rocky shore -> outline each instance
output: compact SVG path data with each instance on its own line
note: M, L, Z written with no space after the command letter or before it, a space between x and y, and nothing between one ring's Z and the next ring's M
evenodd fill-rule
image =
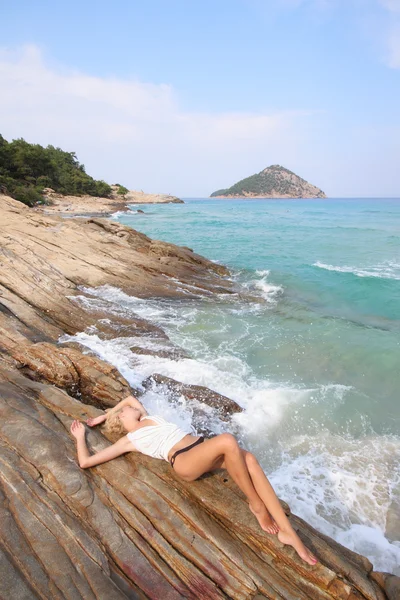
M164 331L143 319L114 315L102 309L88 311L82 299L87 293L81 286L111 285L137 297L177 298L237 292L226 269L184 248L151 239L119 223L100 218L68 219L39 212L0 194L0 482L0 597L13 600L88 599L212 600L216 599L253 600L394 600L400 598L400 578L375 571L369 561L316 531L300 518L290 514L292 525L321 562L312 568L301 561L294 551L260 530L244 498L224 471L189 484L178 479L167 463L141 455L128 455L88 470L78 468L74 440L68 431L72 420L99 415L99 409L112 406L129 393L130 385L113 366L86 352L78 344L58 342L61 336L94 328L101 339L131 335L162 341L164 356L181 357L183 352L169 341ZM227 419L241 408L231 400L199 386L189 386L156 374L143 385L164 384L201 406L211 406ZM86 431L90 449L99 450L111 442L100 429Z
M47 214L90 215L107 216L118 211L123 211L128 209L128 205L135 204L183 203L183 200L171 195L163 194L149 194L139 191L130 191L123 195L116 193L116 186L112 186L113 192L110 198L87 196L89 195L77 196L62 195L55 193L52 189L47 188L44 195L48 204L44 206L38 207L34 210Z

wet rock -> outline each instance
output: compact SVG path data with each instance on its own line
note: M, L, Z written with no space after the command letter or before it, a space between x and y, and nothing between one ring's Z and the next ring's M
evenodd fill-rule
M220 416L227 417L243 410L236 402L206 387L202 386L185 384L163 375L155 373L143 382L143 387L148 388L154 383L160 385L164 385L175 394L184 396L187 400L194 400L208 405L216 410Z
M397 500L393 500L388 510L387 514L386 525L386 529L385 533L389 540L395 541L400 539L400 490L397 490ZM396 490L393 490L393 495L396 495Z
M189 358L189 355L183 349L179 348L165 348L153 349L144 347L136 346L132 346L130 349L134 354L139 355L145 355L157 357L162 358L166 358L170 360L180 360L184 358Z

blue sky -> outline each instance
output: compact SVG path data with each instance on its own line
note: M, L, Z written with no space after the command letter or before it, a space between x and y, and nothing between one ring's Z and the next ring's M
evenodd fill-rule
M19 1L12 3L1 0L0 81L0 131L8 140L18 137L75 151L91 175L112 182L118 181L130 188L188 196L205 196L271 164L280 163L323 189L330 196L400 196L400 0L158 0L70 1L66 3Z

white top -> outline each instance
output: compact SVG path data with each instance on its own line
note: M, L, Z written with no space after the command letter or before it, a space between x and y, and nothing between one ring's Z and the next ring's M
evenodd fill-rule
M144 416L139 420L149 419L157 423L157 425L147 425L127 434L128 439L132 442L137 451L155 458L163 459L168 461L168 455L172 447L176 444L188 434L182 430L176 425L167 421L161 416L156 415L154 416Z

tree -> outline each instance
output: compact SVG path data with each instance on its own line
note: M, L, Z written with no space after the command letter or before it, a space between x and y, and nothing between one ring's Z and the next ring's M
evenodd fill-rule
M75 152L67 152L50 145L45 148L38 144L30 144L21 138L8 143L0 134L0 185L2 189L6 189L10 195L30 206L38 202L44 201L42 193L44 188L49 187L62 194L80 195L84 194L95 196L108 197L111 193L111 188L106 182L95 180L86 173L84 165L79 162Z

